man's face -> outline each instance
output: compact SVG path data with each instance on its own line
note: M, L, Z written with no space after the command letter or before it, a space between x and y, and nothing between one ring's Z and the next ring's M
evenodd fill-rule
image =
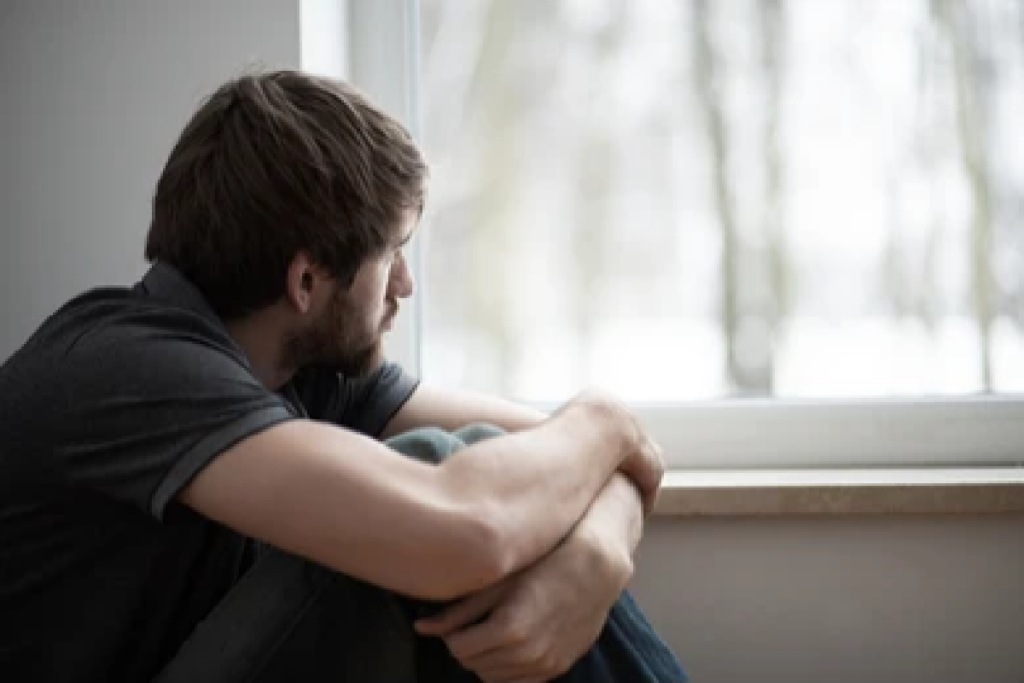
M294 357L299 361L298 365L326 365L349 377L362 376L379 367L384 358L383 336L390 329L399 309L399 300L412 295L414 284L403 249L411 237L418 221L419 212L409 211L404 214L403 224L396 239L379 255L372 257L363 263L349 288L336 287L325 310L308 331L295 339Z

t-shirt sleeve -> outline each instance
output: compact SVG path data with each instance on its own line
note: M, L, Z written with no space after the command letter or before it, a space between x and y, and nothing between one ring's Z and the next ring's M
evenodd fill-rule
M311 418L333 423L375 438L380 436L394 416L414 392L419 381L407 373L398 364L386 362L373 372L361 378L348 378L326 368L316 367L304 369L295 379L294 385L299 398Z
M122 325L92 332L77 343L61 362L60 418L54 426L54 444L49 465L55 475L73 484L88 487L141 508L159 519L182 488L215 457L244 438L295 416L281 397L263 387L249 370L243 356L227 342L212 340L190 332Z

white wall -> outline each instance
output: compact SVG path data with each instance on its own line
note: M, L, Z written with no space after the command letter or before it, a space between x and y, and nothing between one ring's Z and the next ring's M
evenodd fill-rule
M8 357L45 316L66 299L89 287L104 284L129 284L144 271L142 253L155 183L175 137L200 100L223 80L251 65L299 66L299 17L297 0L4 0L0 12L0 220L0 360Z
M1024 681L1024 517L980 519L658 520L650 527L643 545L634 589L699 683L799 681L942 683ZM256 61L279 67L299 64L299 10L295 0L6 0L0 9L0 289L0 358L5 358L56 305L84 288L105 283L129 283L143 271L141 254L154 184L174 137L199 100L221 80ZM346 59L327 46L317 59L332 63Z

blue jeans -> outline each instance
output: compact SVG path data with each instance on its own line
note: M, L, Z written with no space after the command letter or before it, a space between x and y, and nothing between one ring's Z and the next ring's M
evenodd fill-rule
M275 683L279 681L330 681L334 683L477 683L480 679L460 666L439 639L417 636L411 625L417 617L436 611L440 606L396 595L285 552L268 549L195 631L155 680L159 683L213 682L236 683ZM659 638L629 593L625 591L614 605L596 644L558 681L562 683L681 683L687 677L667 645ZM500 433L492 427L475 426L451 434L437 429L417 430L388 441L389 446L409 456L436 464L466 444Z

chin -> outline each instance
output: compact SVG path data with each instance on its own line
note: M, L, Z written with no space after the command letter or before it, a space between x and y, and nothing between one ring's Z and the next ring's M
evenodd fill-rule
M362 376L368 375L380 369L384 362L384 356L382 350L377 353L375 353L371 359L362 369L361 377Z
M357 354L348 356L338 366L339 372L347 377L356 378L368 375L380 368L384 361L383 344L379 341L371 347L366 348Z

